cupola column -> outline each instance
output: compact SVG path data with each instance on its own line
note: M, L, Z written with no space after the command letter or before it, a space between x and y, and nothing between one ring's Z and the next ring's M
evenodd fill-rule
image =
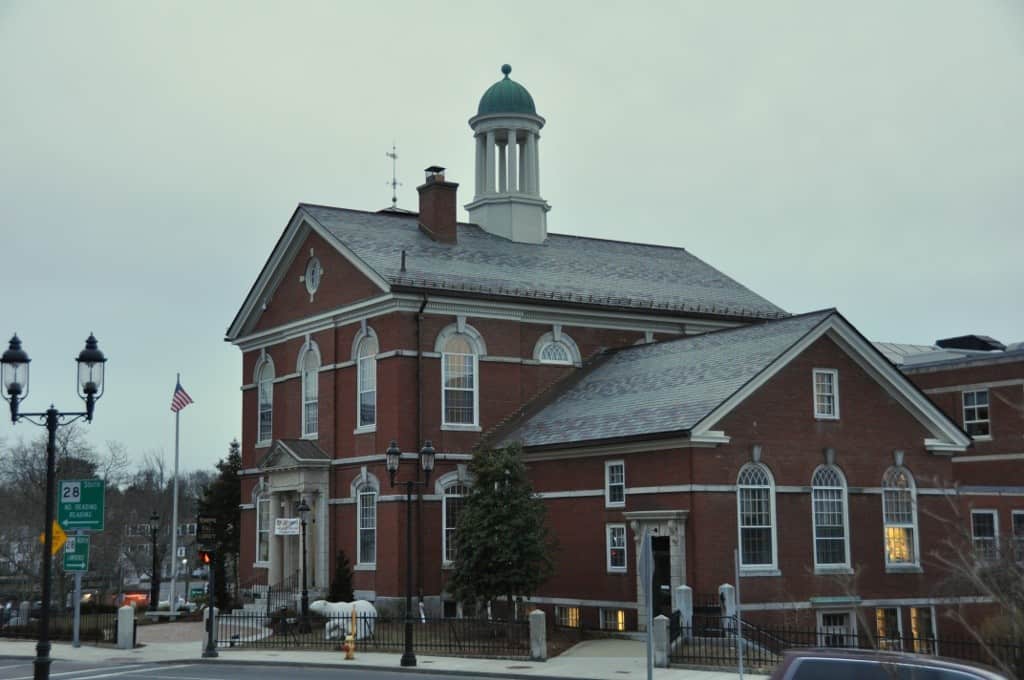
M495 187L495 135L493 130L486 132L485 149L485 181L484 190L480 193L485 194L490 194L494 193Z
M478 197L484 191L485 179L485 164L486 152L485 145L486 143L484 135L480 134L475 136L476 143L475 166L475 192Z
M536 167L536 155L537 149L536 138L536 134L531 131L527 131L525 149L525 154L524 165L526 178L525 183L526 184L525 193L536 196L540 194L537 186Z
M519 175L517 163L517 154L518 150L517 141L517 134L515 128L510 128L507 133L508 175L507 190L510 194L516 192L518 188L518 184L517 180Z
M504 193L508 191L507 184L507 144L502 144L498 143L498 193Z

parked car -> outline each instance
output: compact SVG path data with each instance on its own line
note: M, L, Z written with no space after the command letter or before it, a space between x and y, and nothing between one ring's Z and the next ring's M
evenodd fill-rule
M773 680L1007 680L1004 676L988 668L956 660L908 653L840 648L810 648L786 650L782 661L769 677Z

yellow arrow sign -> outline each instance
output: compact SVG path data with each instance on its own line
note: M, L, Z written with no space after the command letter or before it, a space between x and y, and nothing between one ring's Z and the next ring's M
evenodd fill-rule
M67 535L59 523L55 519L53 522L52 531L53 535L52 544L51 555L55 555L64 545L67 539ZM41 533L39 537L40 543L45 545L45 533Z

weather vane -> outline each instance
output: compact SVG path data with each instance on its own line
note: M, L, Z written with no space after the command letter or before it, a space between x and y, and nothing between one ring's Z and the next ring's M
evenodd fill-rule
M386 152L386 156L392 160L392 179L385 183L392 187L392 209L397 209L397 187L403 184L397 180L397 161L398 157L395 144L393 143L391 152Z

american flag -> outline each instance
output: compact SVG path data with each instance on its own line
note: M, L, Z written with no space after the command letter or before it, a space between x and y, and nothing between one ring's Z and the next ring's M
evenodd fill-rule
M177 382L171 403L171 411L177 413L188 405L193 403L192 399L181 385L180 380Z

